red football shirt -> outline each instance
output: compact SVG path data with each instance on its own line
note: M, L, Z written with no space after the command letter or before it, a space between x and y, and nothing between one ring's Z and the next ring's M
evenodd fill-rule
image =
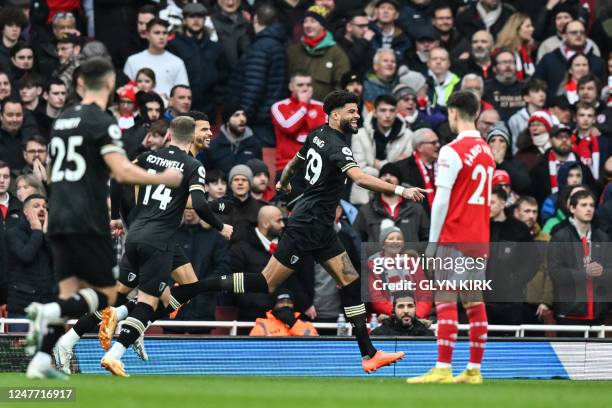
M489 242L490 236L490 200L492 181L495 164L490 147L481 137L477 130L461 132L455 140L441 148L438 163L438 175L436 179L436 186L451 188L451 193L448 210L439 238L439 243L456 243Z

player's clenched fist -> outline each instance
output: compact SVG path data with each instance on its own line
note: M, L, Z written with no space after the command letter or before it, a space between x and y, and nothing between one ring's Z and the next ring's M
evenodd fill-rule
M230 240L233 232L233 226L226 224L225 225L224 223L223 228L220 233L226 240Z
M164 182L162 183L169 187L175 187L173 188L179 187L182 181L183 177L182 172L175 168L171 167L163 171L161 174L162 175Z
M276 183L276 190L279 191L286 193L290 193L292 189L291 184L289 183L285 186L282 185L280 181Z
M427 190L421 188L415 187L413 188L405 188L402 193L403 198L413 201L420 202L422 201L424 197L424 193L427 193Z

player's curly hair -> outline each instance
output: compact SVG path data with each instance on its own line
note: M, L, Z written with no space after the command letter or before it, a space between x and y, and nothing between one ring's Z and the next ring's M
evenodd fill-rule
M337 90L330 93L324 98L323 105L323 109L326 114L330 115L333 110L344 107L346 104L353 103L359 104L360 100L358 96L350 92L342 90Z

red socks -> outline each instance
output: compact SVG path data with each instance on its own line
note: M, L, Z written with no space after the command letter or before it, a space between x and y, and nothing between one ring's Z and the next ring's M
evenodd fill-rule
M436 302L436 309L438 321L437 341L438 351L438 363L446 364L450 365L452 361L452 357L453 351L457 337L458 327L458 315L456 302Z
M469 321L470 358L469 363L472 364L476 364L480 365L482 361L485 346L487 339L488 325L485 304L481 303L466 309Z

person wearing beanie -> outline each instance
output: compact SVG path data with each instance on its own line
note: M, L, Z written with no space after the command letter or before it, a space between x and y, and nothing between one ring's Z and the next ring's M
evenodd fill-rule
M340 82L342 75L350 70L350 63L346 54L336 43L331 32L327 31L326 20L330 10L322 6L313 5L306 11L304 20L302 25L304 34L299 44L291 44L287 49L288 70L290 74L300 71L310 74L313 79L313 98L321 100L332 91L340 88Z
M528 126L526 130L520 133L517 142L518 151L515 157L524 162L530 172L537 165L540 159L551 147L550 134L553 124L553 118L548 112L541 110L531 114L528 121Z
M492 127L487 134L487 142L491 148L496 166L496 170L497 174L508 174L508 182L511 186L510 190L515 191L521 195L530 193L531 186L531 182L528 170L523 162L510 156L510 137L508 130L503 122L497 122Z
M253 181L251 187L251 194L255 199L266 202L270 202L276 194L276 190L270 186L270 173L268 168L262 160L255 158L249 160L246 164L251 170L253 174Z
M220 169L227 175L233 167L239 164L246 164L248 160L253 158L262 159L262 147L249 126L247 126L247 117L244 110L241 105L230 101L223 106L222 111L222 119L223 123L210 145L209 149L202 152L203 162L207 169Z
M429 232L429 217L420 203L406 200L396 195L383 193L375 193L371 200L360 207L353 227L360 236L363 242L376 242L380 240L383 220L390 220L395 222L405 238L407 242L416 242L427 241ZM387 163L381 167L379 174L380 179L395 184L400 183L401 171L396 163Z
M404 120L407 126L413 131L422 128L427 127L425 120L425 115L418 109L417 94L415 89L410 85L403 83L399 83L393 90L392 96L397 100L397 105L396 110L399 117Z

